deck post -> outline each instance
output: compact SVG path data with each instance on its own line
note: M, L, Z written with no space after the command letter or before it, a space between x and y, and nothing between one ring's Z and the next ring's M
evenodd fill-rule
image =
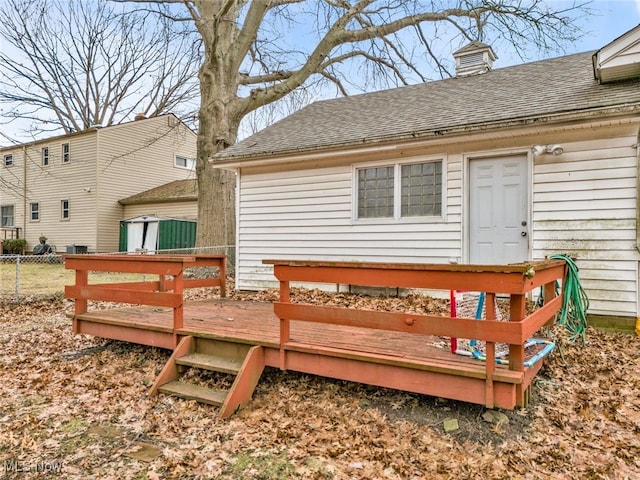
M486 371L486 385L485 404L487 408L494 408L495 403L494 388L495 356L495 343L490 341L485 341ZM495 306L496 298L495 293L486 292L486 320L495 320L496 316Z
M166 275L162 274L160 274L159 277L159 291L161 292L165 292L166 290Z
M543 296L544 304L546 304L555 298L556 294L556 282L554 281L548 283L544 285L543 290ZM555 320L555 316L552 316L549 320L545 325L548 326L552 326Z
M179 306L174 307L173 314L173 325L174 347L178 345L178 337L177 330L182 329L183 327L184 296L184 267L174 276L174 293L179 294L182 299L182 301Z
M286 354L285 345L289 342L290 336L290 323L289 319L280 318L280 366L281 370L286 370ZM288 281L280 281L279 295L280 302L286 303L290 303L290 286Z
M525 318L526 308L526 300L524 294L510 294L510 316L509 320L515 322L520 322ZM509 347L509 369L511 370L523 372L525 358L524 345L520 344L515 345L511 344ZM526 392L521 383L516 386L516 404L521 407L526 406Z
M86 313L88 309L88 300L76 298L74 308L74 315L72 323L72 330L74 333L78 333L78 323L77 316ZM88 270L76 270L75 275L75 282L76 286L83 287L88 286Z
M219 268L220 290L220 297L226 297L226 256L225 256L220 259Z

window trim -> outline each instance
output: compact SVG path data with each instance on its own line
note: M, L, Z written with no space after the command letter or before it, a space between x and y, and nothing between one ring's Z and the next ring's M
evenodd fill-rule
M40 220L40 207L39 202L30 202L29 207L29 221L32 222L39 222ZM34 217L34 212L36 216L36 218L34 218ZM34 206L36 207L34 211Z
M70 144L67 142L61 144L61 153L62 163L70 163ZM65 146L66 148L66 153L65 150Z
M174 167L191 171L195 171L196 163L196 162L195 158L191 158L183 155L176 155L178 154L174 155ZM179 158L185 160L185 166L179 165L178 166L177 162ZM189 168L189 166L190 161L191 162L193 166Z
M69 221L70 219L70 203L68 199L62 199L60 205L61 209L60 214L60 220L63 221ZM65 201L66 203L66 209L65 206ZM66 215L65 217L65 213L66 211Z
M50 155L49 148L47 145L46 147L42 147L41 152L41 162L42 166L48 166L50 163Z
M391 159L373 162L357 163L352 164L352 195L351 212L353 224L387 224L410 223L429 223L442 222L446 218L447 164L447 157L444 153L440 155L434 155L414 157L403 159ZM438 162L442 162L442 174L441 211L439 215L429 216L401 216L401 194L402 188L401 167L404 165L420 163ZM358 218L358 170L370 168L382 167L383 166L394 166L394 192L393 217L382 217Z
M14 165L13 154L13 153L9 154L5 154L3 157L3 163L4 167L10 167ZM9 161L9 163L6 162Z

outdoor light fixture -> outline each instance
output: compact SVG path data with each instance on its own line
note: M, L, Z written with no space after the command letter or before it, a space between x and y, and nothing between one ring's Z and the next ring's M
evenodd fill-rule
M544 154L552 154L556 156L560 155L565 151L561 145L554 144L552 145L534 145L531 149L533 155L538 156Z

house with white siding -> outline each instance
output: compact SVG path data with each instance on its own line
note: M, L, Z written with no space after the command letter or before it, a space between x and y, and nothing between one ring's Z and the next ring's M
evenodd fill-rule
M139 117L134 121L102 128L98 127L14 146L0 148L0 201L2 229L27 240L29 252L37 244L40 236L45 236L58 252L65 252L67 246L80 245L90 252L118 252L120 221L126 218L125 207L119 200L170 182L195 178L196 134L172 114L149 118Z
M277 286L270 266L261 264L263 259L297 259L428 263L501 264L542 259L556 253L568 254L576 258L582 282L590 298L590 316L616 321L619 326L633 326L639 315L639 236L638 181L640 117L640 25L599 50L493 70L494 53L489 46L476 42L455 53L458 70L455 78L332 100L317 102L225 150L211 160L214 165L237 172L237 288L251 290Z

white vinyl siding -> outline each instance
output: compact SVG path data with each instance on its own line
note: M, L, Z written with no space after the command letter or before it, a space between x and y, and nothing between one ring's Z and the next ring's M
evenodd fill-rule
M327 168L281 171L252 174L246 168L240 174L238 223L237 288L254 289L277 287L270 266L262 265L262 259L300 259L435 263L463 262L463 191L467 181L462 157L478 155L493 156L493 148L501 149L495 155L526 152L541 141L541 135L537 134L514 141L472 141L451 147L446 153L443 191L443 221L409 223L377 221L361 223L350 221L351 203L355 201L355 168L346 165ZM590 299L590 314L638 317L638 283L640 255L636 247L637 163L637 123L622 126L554 133L546 143L562 144L564 152L561 156L541 155L533 159L532 174L530 247L532 260L540 260L550 255L564 253L575 257L580 270L580 277Z
M409 223L369 222L362 224L354 223L352 218L353 184L353 170L351 166L250 175L241 174L239 223L238 227L239 239L238 266L238 288L250 290L277 286L271 267L262 265L262 260L270 258L289 259L343 260L430 263L447 263L451 257L459 257L461 253L461 235L459 222L423 222ZM452 170L460 170L460 161L445 163ZM452 193L452 197L460 198L460 191Z
M580 277L590 299L590 314L637 316L637 301L638 263L640 256L636 249L637 155L633 145L637 139L630 137L579 142L565 145L565 153L553 159L541 157L535 161L534 172L533 238L534 258L540 258L557 253L566 253L576 258L580 271Z

